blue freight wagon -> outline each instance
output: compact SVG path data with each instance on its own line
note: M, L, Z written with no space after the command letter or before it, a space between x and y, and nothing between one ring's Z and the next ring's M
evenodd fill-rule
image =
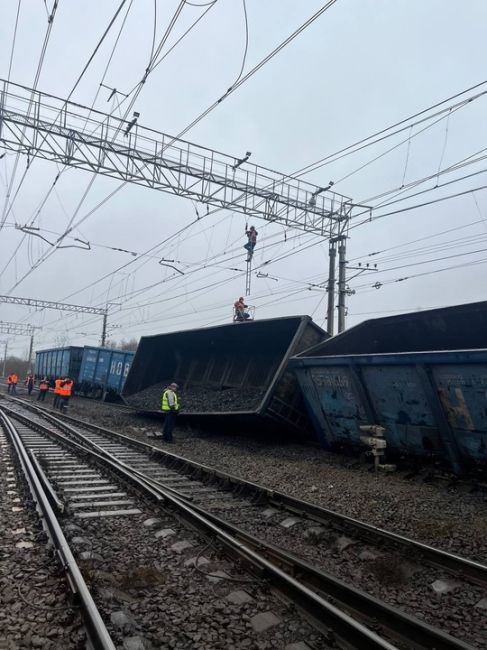
M52 384L57 377L64 376L68 376L76 382L79 374L83 352L83 347L71 346L67 347L36 351L35 373L38 378L47 377Z
M112 398L120 396L126 378L129 372L135 353L107 348L85 346L83 353L77 386L77 391L87 396L104 399L108 397Z
M323 445L330 448L361 448L361 425L375 424L384 426L388 452L446 459L458 475L469 465L487 467L487 301L453 307L366 321L301 353L289 362L296 375L318 436Z

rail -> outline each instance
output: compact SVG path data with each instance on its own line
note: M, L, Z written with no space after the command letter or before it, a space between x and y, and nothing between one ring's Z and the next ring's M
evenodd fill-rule
M159 482L144 476L141 472L134 473L130 468L100 447L101 453L93 451L93 442L69 425L64 424L65 429L78 440L68 443L95 455L129 480L134 481L152 496L175 509L180 517L192 526L199 529L222 544L230 555L236 555L252 570L264 575L272 585L289 598L321 627L324 623L332 628L333 634L346 646L391 649L397 647L380 637L350 615L349 611L361 618L379 625L395 642L408 643L408 648L435 648L439 650L470 650L471 646L360 591L268 543L256 538L176 495ZM37 422L34 427L50 435L60 436ZM340 606L331 605L325 598L332 597ZM50 417L49 421L60 420Z
M84 580L55 514L27 451L12 421L4 411L0 408L0 419L11 441L19 459L33 498L41 512L46 531L54 546L57 555L66 574L69 586L79 602L87 633L94 650L116 650L116 646L114 645Z
M268 488L186 458L122 434L71 416L64 415L60 419L40 408L16 399L24 405L42 413L44 417L61 426L67 426L68 421L84 428L104 434L144 451L153 456L170 461L172 467L187 472L198 472L211 479L241 487L265 498L269 504L283 507L292 512L301 515L305 514L318 523L330 523L347 527L363 538L378 538L403 548L405 553L415 553L430 564L456 574L461 574L480 586L487 588L487 565L453 554L401 535L334 511ZM76 431L70 428L75 435Z

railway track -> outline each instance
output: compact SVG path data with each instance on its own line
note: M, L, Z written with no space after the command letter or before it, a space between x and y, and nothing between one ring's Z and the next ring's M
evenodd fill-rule
M312 648L361 647L391 649L396 647L356 621L271 563L264 557L186 505L173 489L169 493L153 487L121 463L71 440L51 426L42 427L27 417L3 410L3 425L26 459L33 458L31 473L44 487L44 495L63 516L62 523L95 596L96 606L82 604L83 613L89 609L103 621L97 629L110 633L104 644L95 636L90 637L94 648L143 648L158 643L173 647L184 638L188 647L226 647L243 641L242 647L253 647L251 636L276 635L276 643L266 647ZM295 610L291 603L297 603L325 634L314 630ZM209 616L219 619L211 624L208 634L202 634L199 623ZM273 593L274 588L286 596L287 604L283 604ZM177 615L171 626L171 611L175 606ZM66 551L67 543L64 538L60 546ZM79 567L71 565L73 572L80 571Z
M28 421L39 430L56 429L112 463L116 463L156 491L160 490L191 510L192 516L205 521L252 550L288 574L299 576L299 581L312 592L326 598L365 626L370 626L391 643L406 648L466 648L472 646L386 603L376 596L364 593L341 578L339 569L331 573L327 564L340 564L343 554L347 555L346 570L351 580L363 571L363 561L383 559L383 569L390 578L398 568L397 560L406 554L414 575L420 572L422 586L425 575L430 594L431 584L448 574L457 581L468 582L470 595L482 597L481 585L485 588L487 572L486 566L463 559L292 498L266 489L118 434L68 417L60 419L30 405L26 416L27 405L11 400L10 407L23 422ZM323 547L330 548L334 548L328 563L322 560ZM416 604L420 611L425 611L425 602L415 594Z

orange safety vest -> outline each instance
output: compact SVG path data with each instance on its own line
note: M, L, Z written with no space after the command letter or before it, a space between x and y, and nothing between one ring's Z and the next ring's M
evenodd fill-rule
M18 378L16 374L14 374L16 373L12 374L11 379L11 383L16 384L17 384L18 380Z
M61 379L56 379L55 382L54 394L60 395L61 393L61 387L62 383L63 383Z
M72 392L73 382L69 381L64 383L64 384L61 388L61 396L66 397L70 397Z
M42 391L46 391L49 389L49 385L48 382L41 381L39 385L39 390Z
M12 383L12 375L8 375L7 381L9 385L10 384Z

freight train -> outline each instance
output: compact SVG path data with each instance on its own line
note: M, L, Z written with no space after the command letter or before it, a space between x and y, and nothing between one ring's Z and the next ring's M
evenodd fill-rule
M244 326L227 325L152 336L142 338L122 393L124 401L139 411L160 414L160 394L170 380L180 384L183 414L198 425L226 431L275 432L282 437L287 430L296 441L313 436L325 449L364 451L364 426L384 427L387 458L412 457L447 462L458 475L470 467L487 468L487 301L368 320L332 338L305 316L247 322Z
M474 303L368 320L297 355L289 363L297 378L319 439L323 446L334 449L362 449L363 426L374 425L384 426L388 457L411 456L447 461L457 475L464 473L468 467L487 468L487 302Z
M108 348L85 346L71 346L67 347L36 351L35 373L38 378L47 377L52 385L56 377L68 376L75 381L75 393L97 399L119 399L135 353Z

